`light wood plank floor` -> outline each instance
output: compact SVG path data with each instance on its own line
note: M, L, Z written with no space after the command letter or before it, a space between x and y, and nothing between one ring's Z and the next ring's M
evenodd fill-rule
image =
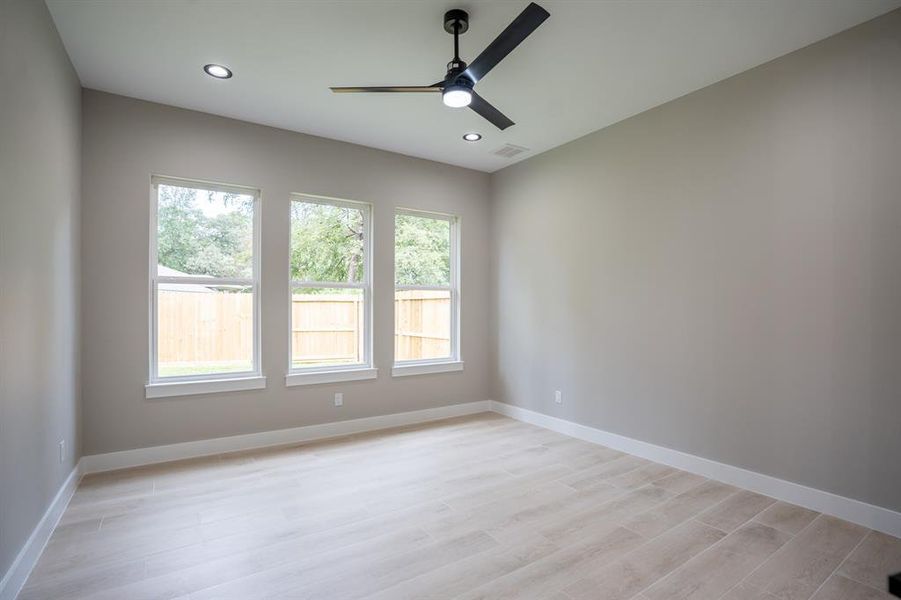
M795 506L492 414L481 415L292 447L234 454L85 477L23 592L20 599L326 599L433 599L768 600L886 600L885 575L901 569L901 540Z

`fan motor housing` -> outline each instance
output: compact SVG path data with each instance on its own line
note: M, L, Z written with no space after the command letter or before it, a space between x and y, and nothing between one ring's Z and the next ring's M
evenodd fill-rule
M453 9L446 12L444 18L444 28L447 33L452 34L463 34L468 30L469 24L469 16L467 12L461 9Z

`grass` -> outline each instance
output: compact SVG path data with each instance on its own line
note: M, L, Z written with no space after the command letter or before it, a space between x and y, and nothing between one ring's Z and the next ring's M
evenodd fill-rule
M159 377L174 377L210 374L215 375L226 373L245 372L252 370L252 364L248 362L234 361L216 362L176 363L160 363L159 368ZM355 358L345 360L321 361L292 361L292 368L299 368L313 366L337 366L356 363Z
M315 366L320 366L324 367L331 366L340 366L350 364L356 364L360 361L356 359L336 359L334 360L296 360L292 361L292 368L299 368Z
M215 375L226 373L245 372L252 370L252 363L240 361L223 361L218 362L172 363L160 363L159 368L159 377L176 377L208 374ZM292 368L300 368L314 366L338 366L357 363L355 359L324 361L320 360L302 361L292 361Z
M179 363L159 364L159 376L164 377L185 376L207 374L217 374L252 371L252 364L248 362L240 362L230 361L227 362Z

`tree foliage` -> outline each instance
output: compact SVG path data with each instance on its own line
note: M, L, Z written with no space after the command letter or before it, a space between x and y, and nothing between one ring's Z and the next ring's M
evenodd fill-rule
M213 191L206 192L206 200L194 189L160 185L158 219L158 255L160 264L187 274L221 277L250 277L252 273L252 223L253 201L249 197ZM197 203L203 201L225 205L223 210L209 217Z
M295 280L327 282L358 282L363 280L363 216L361 210L308 202L292 202L291 212L291 277Z
M308 202L293 202L292 209L291 275L294 280L325 282L358 282L363 280L363 216L360 210ZM450 225L448 221L398 214L395 223L396 283L403 285L445 285L449 283Z
M396 283L400 285L448 285L450 280L450 222L443 220L400 214L395 218L395 241Z
M248 197L218 192L198 192L194 189L160 185L158 223L158 255L160 264L187 274L230 278L250 277L252 273L253 200ZM292 280L327 282L361 282L364 277L363 248L364 227L362 210L310 202L291 202L291 248L290 267ZM400 285L448 285L450 276L450 225L448 221L401 214L395 220L396 283ZM204 211L201 202L210 202L216 210Z

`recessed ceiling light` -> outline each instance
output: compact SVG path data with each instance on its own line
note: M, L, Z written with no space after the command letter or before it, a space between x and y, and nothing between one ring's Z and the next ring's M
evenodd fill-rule
M232 71L226 67L221 65L215 64L208 64L203 67L204 71L209 75L215 78L222 79L227 79L232 77Z
M463 139L468 142L474 142L479 141L482 137L480 133L470 132L472 133L467 133L463 135Z

